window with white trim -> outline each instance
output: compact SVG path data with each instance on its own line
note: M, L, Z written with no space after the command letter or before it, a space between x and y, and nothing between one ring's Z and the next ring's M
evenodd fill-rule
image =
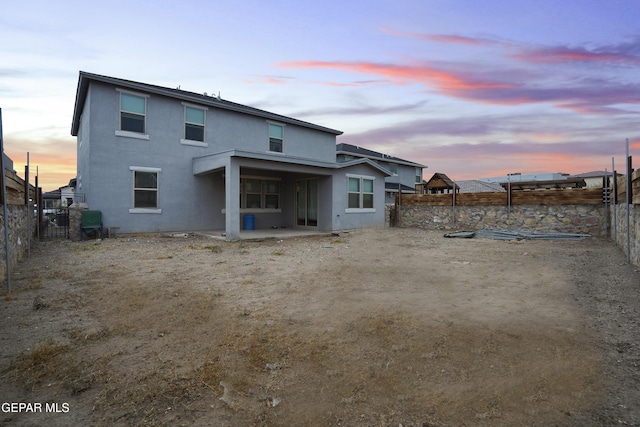
M185 105L185 129L184 138L187 140L204 142L205 138L205 119L206 111L203 109Z
M423 179L422 178L422 168L416 167L415 170L416 174L415 181L417 183L422 183Z
M133 192L134 190L133 205L134 209L158 209L158 172L150 170L133 170Z
M120 92L120 130L123 131L145 134L146 124L146 97L124 92Z
M399 175L398 174L398 165L395 163L389 163L389 169L391 173L395 176Z
M274 152L283 152L284 132L284 126L279 124L269 123L269 151Z
M348 209L374 209L374 180L368 177L348 176Z
M241 209L280 209L280 179L274 179L255 177L241 177L240 192L241 190L240 201L240 205Z

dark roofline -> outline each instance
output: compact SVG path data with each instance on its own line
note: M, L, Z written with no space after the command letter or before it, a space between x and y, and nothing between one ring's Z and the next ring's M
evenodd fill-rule
M369 158L378 160L379 159L389 162L412 166L426 168L429 166L424 165L381 153L375 151L350 144L344 143L338 143L336 147L337 154L354 154L360 157Z
M79 75L71 131L72 136L77 136L79 128L80 116L83 110L90 82L95 81L143 92L151 93L208 106L242 113L304 127L341 136L342 131L337 130L318 125L240 104L221 99L214 96L207 96L197 93L138 82L80 71Z
M61 189L59 188L60 189L50 191L48 192L42 193L42 198L45 199L60 199L61 197Z
M400 184L401 191L405 193L416 193L415 188L402 184L390 182L385 182L385 190L388 192L398 192L398 187Z

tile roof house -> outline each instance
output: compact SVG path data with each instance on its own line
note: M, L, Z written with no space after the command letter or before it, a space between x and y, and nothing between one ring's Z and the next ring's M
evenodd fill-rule
M608 177L610 180L613 175L613 173L609 171L590 171L592 172L583 173L569 176L572 178L580 178L584 179L587 188L602 188L604 185L604 178Z
M224 100L219 97L84 72L80 71L71 131L77 138L77 173L76 194L82 194L89 209L102 211L104 227L119 227L122 233L136 232L224 230L227 240L238 240L241 227L260 229L277 227L302 228L323 231L343 230L384 224L384 182L390 171L370 158L357 158L343 162L336 162L336 137L341 131Z
M487 182L479 180L460 180L455 182L459 187L459 193L466 193L489 192L504 192L506 191L499 183Z
M423 171L427 166L417 163L371 150L362 147L344 143L341 143L336 146L336 161L340 163L354 160L355 159L368 159L375 162L382 167L388 170L390 174L385 180L385 191L386 195L385 199L387 203L393 203L395 199L396 194L400 191L407 194L416 194L415 185L421 183Z

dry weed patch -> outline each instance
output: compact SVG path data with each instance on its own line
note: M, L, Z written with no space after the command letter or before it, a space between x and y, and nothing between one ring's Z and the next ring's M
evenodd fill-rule
M61 372L69 371L73 365L65 365L63 359L56 357L68 350L69 346L57 343L52 340L48 340L37 345L30 353L20 356L11 369L11 375L14 381L24 384L28 388L34 388L46 378L57 375Z
M26 399L43 399L55 395L72 401L77 425L171 425L287 426L346 425L354 426L485 425L580 425L580 421L598 420L589 407L603 395L602 364L594 338L573 306L564 299L567 292L577 292L565 275L566 265L583 253L577 248L545 255L546 265L540 266L541 255L556 249L551 245L528 245L526 260L519 245L435 240L442 236L400 230L351 233L348 240L328 236L298 240L228 243L217 243L192 236L183 239L146 236L105 240L102 244L51 244L44 263L31 269L32 281L42 284L36 293L22 286L25 294L5 294L4 307L22 315L10 325L15 334L34 331L33 325L51 325L43 337L53 337L19 357L14 353L4 378L13 380L4 388L13 394L18 389ZM31 301L40 294L50 304L46 309L32 310ZM480 259L485 255L489 258L463 266L451 265L449 260ZM514 259L518 261L496 269L496 259ZM631 347L621 346L617 357L631 354ZM25 349L36 334L22 342Z

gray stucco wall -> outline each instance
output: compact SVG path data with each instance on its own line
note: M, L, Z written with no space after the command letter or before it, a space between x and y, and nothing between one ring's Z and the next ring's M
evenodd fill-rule
M415 181L416 173L416 168L412 166L402 165L397 165L397 175L387 177L385 182L392 183L400 183L408 186L414 188L416 183Z
M360 164L349 167L336 170L333 181L334 188L333 195L333 230L345 230L362 228L376 226L384 226L385 210L385 204L384 179L386 174L368 164ZM374 179L374 212L348 212L348 179L349 175L370 177Z
M124 232L219 229L224 227L224 217L222 213L224 198L219 192L225 188L220 174L193 176L192 161L194 157L237 148L259 152L268 152L268 122L264 119L208 106L206 113L205 147L180 144L184 129L184 106L180 101L152 94L147 99L146 123L148 140L116 136L116 131L119 127L119 93L114 86L92 82L84 109L78 139L78 193L86 193L86 202L91 210L102 210L104 227L117 226ZM284 133L284 155L330 162L335 162L335 135L286 123ZM159 168L158 203L161 213L130 213L129 209L133 207L133 173L131 167Z

